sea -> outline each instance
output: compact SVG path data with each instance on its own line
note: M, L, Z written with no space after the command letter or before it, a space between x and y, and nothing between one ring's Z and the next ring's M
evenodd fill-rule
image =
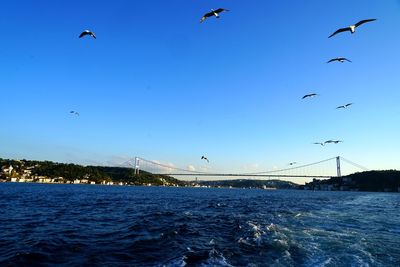
M331 192L287 190L187 188L76 185L56 185L13 183L0 183L0 266L300 266L400 266L400 193Z

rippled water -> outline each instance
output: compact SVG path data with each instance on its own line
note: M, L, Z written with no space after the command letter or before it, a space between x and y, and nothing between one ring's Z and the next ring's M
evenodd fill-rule
M138 187L123 187L68 185L9 184L2 183L0 189L0 266L83 266L101 265L112 266L400 266L400 194L336 192L284 191Z

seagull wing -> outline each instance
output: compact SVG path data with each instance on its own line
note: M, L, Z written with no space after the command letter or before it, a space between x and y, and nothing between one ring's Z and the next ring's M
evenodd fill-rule
M343 106L338 106L336 109L346 108L344 107L346 106L341 105Z
M222 8L218 8L218 9L213 12L220 14L218 13L220 13L224 11L229 11L229 10Z
M210 13L206 13L200 20L200 24L201 23L207 19L208 18L214 15L213 12L208 12Z
M339 33L347 31L350 31L350 27L345 27L347 28L343 28L339 29L329 36L328 38L330 38Z
M330 62L339 61L337 60L339 59L335 58L330 60L326 63L332 63Z
M317 95L318 94L313 93L312 94L308 94L304 96L303 96L302 100L303 99L310 97L313 97Z
M95 39L97 39L96 35L92 32L90 32L90 35Z
M351 63L352 63L352 61L346 58L343 58L343 60L347 61Z
M365 19L367 20L362 20L355 24L355 27L357 27L363 24L377 20L375 19Z
M349 106L353 105L353 103L349 103L345 105L345 107L349 107Z
M82 32L79 36L79 38L85 37L83 36L90 34L86 31Z

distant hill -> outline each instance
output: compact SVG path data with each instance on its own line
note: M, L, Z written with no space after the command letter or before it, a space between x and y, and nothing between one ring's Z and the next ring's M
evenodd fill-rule
M315 180L312 182L305 185L303 189L318 190L330 190L334 191L338 190L345 191L351 190L356 191L385 192L400 192L400 171L394 170L384 170L382 171L371 171L355 173L347 176L339 177L333 177L327 180Z
M155 185L161 185L182 186L187 184L187 183L166 175L156 175L141 170L139 175L135 175L133 168L115 167L91 166L83 166L75 164L58 163L47 161L13 160L0 159L0 179L9 179L13 178L20 179L22 178L27 181L38 181L41 177L45 177L49 179L56 179L62 182L71 182L75 180L86 180L90 182L100 183L105 182L122 182L126 184L137 185L146 185L150 184ZM10 170L10 165L13 168Z
M182 181L166 175L158 175L143 171L140 171L139 175L135 175L133 168L113 167L100 167L92 167L99 171L104 173L112 178L113 181L117 182L121 182L128 183L134 185L145 185L143 184L161 185L166 184L183 186L187 184L185 181Z
M203 181L199 182L199 184L204 186L219 187L223 187L244 188L261 188L268 187L266 188L287 189L298 189L299 185L291 182L278 180L262 180L242 179L239 179L235 180L230 180L208 181Z

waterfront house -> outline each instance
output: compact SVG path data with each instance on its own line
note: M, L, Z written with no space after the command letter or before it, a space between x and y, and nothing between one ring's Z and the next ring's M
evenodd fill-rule
M35 178L38 183L51 183L52 181L53 180L45 176L36 176Z
M3 168L3 173L10 175L11 175L11 174L13 170L14 169L12 165L10 165L9 168Z

